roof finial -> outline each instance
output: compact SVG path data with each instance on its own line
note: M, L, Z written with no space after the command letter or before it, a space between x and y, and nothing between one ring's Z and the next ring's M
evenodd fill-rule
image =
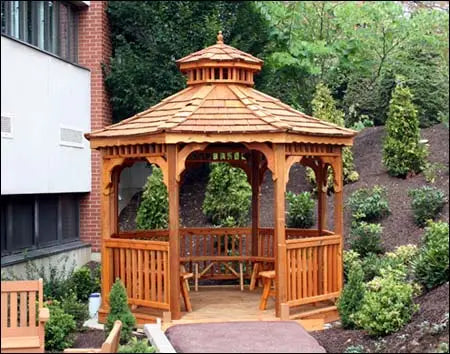
M219 31L217 37L217 44L223 44L224 42L223 43L223 38L222 31Z

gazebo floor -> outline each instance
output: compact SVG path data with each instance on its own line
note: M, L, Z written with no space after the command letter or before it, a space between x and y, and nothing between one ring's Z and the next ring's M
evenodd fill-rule
M165 321L162 311L156 311L140 307L134 308L133 311L139 325L147 323L155 322L157 316L163 318L162 326L164 330L176 324L220 322L247 321L279 321L280 319L275 316L275 302L273 298L269 298L267 305L267 309L263 311L259 310L259 305L263 288L258 288L251 292L247 285L242 292L238 286L230 285L232 286L199 286L197 293L192 286L189 294L191 301L193 312L182 312L182 316L180 320ZM304 305L291 312L291 317L299 317L302 319L294 319L299 323L308 331L319 330L323 329L325 323L335 321L339 319L338 313L332 302L323 302L313 305ZM184 310L184 304L182 304L182 310Z

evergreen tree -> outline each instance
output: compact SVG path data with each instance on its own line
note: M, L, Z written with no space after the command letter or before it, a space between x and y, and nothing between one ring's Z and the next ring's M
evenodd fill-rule
M168 194L167 189L163 181L163 175L161 169L154 165L152 167L152 173L148 178L146 184L145 184L141 202L138 209L136 219L137 229L143 230L154 229L163 229L168 227Z
M420 172L424 166L427 153L425 146L421 145L419 142L420 137L419 120L417 115L417 111L412 102L413 96L408 88L399 83L393 93L389 108L389 113L386 126L386 134L383 145L383 162L391 175L405 178L407 174Z
M320 119L337 125L343 127L345 126L344 113L337 108L334 100L329 89L323 84L321 83L316 86L316 92L312 101L313 116ZM344 183L356 182L359 178L359 175L354 166L353 159L353 155L349 147L345 147L342 151L343 157L343 173ZM315 185L315 176L313 170L307 167L307 175L309 180ZM333 185L333 179L331 174L331 170L329 170L328 177L328 187L330 190Z

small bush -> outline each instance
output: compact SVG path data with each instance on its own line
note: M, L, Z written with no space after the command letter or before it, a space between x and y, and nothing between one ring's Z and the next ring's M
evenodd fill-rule
M431 184L435 183L438 173L439 172L443 171L447 168L444 164L440 163L426 163L423 173L426 181Z
M398 85L394 91L390 102L388 118L386 124L386 135L383 144L383 162L388 170L389 174L393 176L404 177L411 173L419 173L424 167L427 154L426 148L419 143L420 137L419 120L417 116L417 111L412 102L413 96L408 88Z
M442 209L446 202L446 198L444 193L436 188L427 186L422 187L417 189L410 190L408 194L412 199L412 207L415 223L420 226L424 226L428 220L434 220Z
M248 182L245 172L239 168L232 167L225 163L215 163L212 164L203 204L203 212L214 225L224 225L231 226L234 220L234 225L244 226L248 221L251 202L251 187Z
M69 286L71 290L75 293L78 300L85 302L89 300L89 295L97 289L95 280L92 275L90 270L87 266L83 266L74 272L71 276L69 282Z
M393 270L398 271L404 274L408 274L408 269L402 261L402 259L396 256L390 256L390 254L382 255L378 255L371 253L361 260L364 273L364 278L366 282L371 280L378 276L381 276L381 270Z
M357 346L350 346L345 349L344 353L364 353L365 351L365 350L364 346L360 345L355 345Z
M429 289L448 281L449 277L449 227L448 223L442 222L437 222L435 223L430 223L426 229L423 244L419 251L416 262L414 262L414 271L417 281Z
M352 193L348 201L353 217L357 220L365 221L369 222L379 220L390 213L385 188L378 186L374 186L373 189L362 188Z
M412 265L414 262L418 254L418 249L416 245L411 244L407 244L407 245L398 246L395 250L394 252L390 252L386 253L386 257L393 258L397 260L403 264L408 267Z
M354 321L354 316L360 308L362 300L364 296L364 274L361 265L359 261L354 261L349 268L348 280L337 302L337 308L341 318L342 324L344 328L353 328L355 324Z
M47 305L50 312L50 317L45 326L45 348L47 351L62 352L66 348L73 346L73 338L71 334L76 329L76 323L72 315L65 313L61 307L59 302L55 300L51 304Z
M110 309L105 326L105 330L107 334L111 331L113 327L116 320L120 320L122 323L120 342L123 344L128 342L131 338L132 333L135 323L135 318L131 312L128 306L128 300L126 290L120 279L117 279L113 285L110 294L109 298L110 304Z
M360 255L356 252L353 250L344 250L343 252L344 276L345 283L348 279L349 273L353 262L358 261L360 261Z
M299 228L311 228L314 224L314 208L315 204L310 192L304 192L297 194L291 192L287 192L286 197L288 201L289 205L288 212L288 227Z
M142 199L137 212L136 219L136 223L137 229L143 230L154 229L165 229L168 225L168 194L167 189L163 181L163 174L160 168L152 164L152 173L148 178L143 190Z
M61 307L65 313L73 316L73 318L76 322L76 326L80 329L83 325L85 321L89 318L89 312L87 303L80 302L77 297L72 291L67 297L62 300Z
M351 239L351 248L358 253L363 257L370 253L378 254L382 252L381 240L382 228L380 224L374 224L364 222L353 223L350 235Z
M133 337L127 344L119 347L118 352L119 353L154 353L155 349L151 346L148 343L148 339L139 340L135 337Z
M360 309L354 317L356 324L371 335L385 335L396 331L400 329L410 320L412 316L418 309L418 305L414 305L413 298L417 293L417 288L412 284L407 283L405 279L405 274L397 270L390 270L382 269L380 277L376 277L367 284L367 288Z

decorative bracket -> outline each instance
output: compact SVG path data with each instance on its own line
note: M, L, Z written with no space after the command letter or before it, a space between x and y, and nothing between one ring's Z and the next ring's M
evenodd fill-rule
M296 163L300 163L302 161L303 157L304 156L289 156L286 158L285 169L285 182L287 186L287 184L289 180L289 175L291 167Z
M334 187L334 193L338 193L342 191L343 183L342 172L343 174L342 167L342 163L341 156L322 156L321 158L324 164L324 172L328 166L328 165L332 167L333 171ZM326 172L325 175L326 176ZM326 181L326 177L325 178Z
M182 173L185 169L186 167L185 163L187 158L192 152L200 150L204 150L208 145L208 143L192 143L187 145L181 149L178 153L177 159L176 176L176 182L180 182Z
M168 164L166 159L162 156L146 156L146 159L150 164L154 164L158 165L161 170L163 174L163 181L167 188L168 188Z
M116 167L121 165L125 162L125 158L121 158L120 158L103 159L102 170L102 191L105 196L106 196L110 195L113 182L112 181L112 172Z
M272 179L276 181L276 176L274 155L273 151L267 144L263 143L244 143L245 146L250 150L255 150L259 151L264 155L267 162L267 167L272 173Z

